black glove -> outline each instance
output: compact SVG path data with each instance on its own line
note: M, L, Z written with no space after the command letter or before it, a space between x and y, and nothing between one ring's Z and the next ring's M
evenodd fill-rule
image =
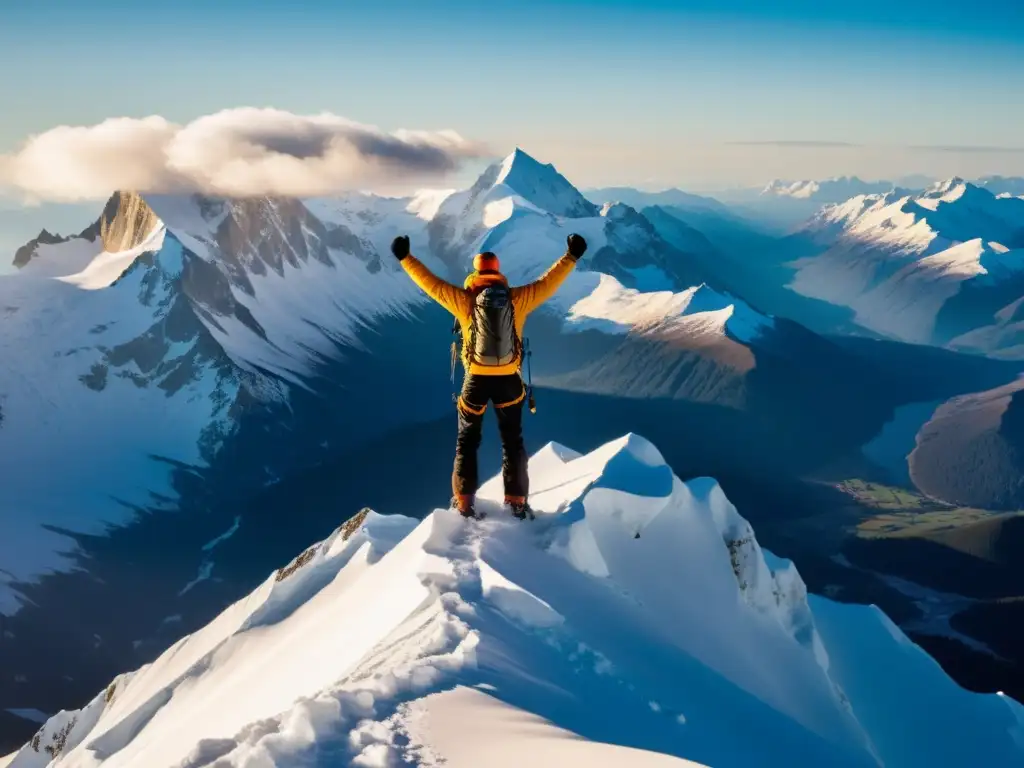
M410 254L410 240L408 236L398 236L392 241L391 250L394 256L400 261L401 261Z
M587 248L587 244L584 238L577 234L572 234L567 237L567 253L577 260L583 255Z

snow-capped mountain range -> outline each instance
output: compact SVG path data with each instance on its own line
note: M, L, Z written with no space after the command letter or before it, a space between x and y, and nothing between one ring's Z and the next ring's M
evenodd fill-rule
M591 245L583 268L546 310L550 329L539 328L541 336L599 327L617 345L626 331L640 333L675 315L726 345L771 327L771 321L704 285L696 298L692 288L705 282L683 253L663 240L644 217L624 204L595 206L554 169L517 149L465 191L429 191L404 200L356 194L333 199L215 199L198 196L114 194L96 223L78 236L60 237L44 232L15 256L19 273L0 278L0 303L6 321L0 341L7 364L0 374L0 473L14 479L6 488L0 550L6 581L19 581L62 564L67 532L93 533L130 519L138 510L174 506L176 471L209 466L227 438L255 419L294 433L297 398L336 402L333 392L346 392L342 405L329 404L335 424L306 435L294 458L274 457L256 477L239 479L257 487L304 461L340 429L357 441L398 423L440 415L446 407L443 369L422 356L394 354L413 339L440 336L442 314L403 274L386 249L395 233L409 233L415 254L459 283L474 252L489 248L500 252L505 272L516 282L534 278L564 251L566 234L580 231ZM424 406L395 394L401 380L413 374L424 379ZM374 424L354 426L377 402L382 412ZM373 364L376 385L348 370ZM16 597L8 589L0 599L0 608L16 609ZM545 364L540 361L537 379L545 380ZM58 476L39 468L61 466ZM94 444L101 433L107 449Z
M472 524L437 509L421 520L365 510L266 579L252 594L229 607L205 628L182 638L152 663L116 678L82 710L62 712L49 719L22 749L0 761L7 768L153 766L292 766L316 764L454 766L559 765L856 766L1014 766L1024 760L1024 707L1006 696L972 694L958 687L878 609L809 597L795 565L760 548L752 529L712 479L680 482L651 443L631 433L584 456L553 443L530 459L539 519L527 526L500 518ZM482 488L483 504L497 508L500 477Z
M0 278L0 305L5 319L0 344L5 364L0 372L0 473L5 477L0 552L6 579L21 579L59 566L67 542L61 531L101 532L103 524L130 520L135 508L148 504L160 506L173 495L168 464L156 459L199 464L218 444L228 427L228 413L248 382L219 352L191 309L183 286L187 267L180 244L153 216L129 217L144 205L137 196L116 195L93 231L59 242L38 242L25 262L21 274ZM12 594L1 590L0 610L12 610Z
M259 471L230 473L240 492L260 486L335 449L418 419L440 416L447 406L445 370L408 348L435 345L444 315L413 286L387 253L390 240L401 231L410 235L414 251L438 271L459 283L475 251L494 249L514 282L535 278L564 248L566 234L579 231L591 244L581 267L531 324L537 345L559 353L534 358L536 383L569 391L632 397L668 397L749 409L754 401L768 403L774 420L831 417L815 391L844 392L851 380L838 353L791 324L763 315L717 287L716 248L681 221L666 230L658 215L679 208L648 207L658 224L623 202L592 203L557 171L518 149L485 171L469 190L425 191L407 199L354 194L338 198L225 200L193 196L114 194L95 224L73 238L43 233L17 253L18 274L1 277L4 359L18 361L0 371L0 447L0 470L14 479L4 497L3 582L20 582L63 564L68 534L95 533L147 510L173 508L182 471L203 471L220 453L225 440L254 424L260 439L246 438L248 455ZM891 193L827 208L806 231L817 238L891 243L908 263L907 249L937 250L938 235L929 236L904 213L897 227L887 223L901 203ZM960 279L993 280L999 268L1015 276L1012 232L981 210L988 237L910 265L936 296ZM1009 210L1024 201L992 197L974 186L966 197L950 184L907 200L929 221L971 198ZM950 339L954 346L998 342L1004 350L1019 346L1016 316L1008 305L990 329ZM827 253L797 274L796 288L809 281L817 295L827 295L828 280L811 280L832 260ZM275 434L291 434L293 453L262 458L257 446ZM941 231L972 232L972 211L945 215ZM424 384L422 403L409 403L400 385L411 374ZM913 301L909 312L926 327L928 302ZM6 588L0 594L3 610L17 609L17 594ZM911 323L901 333L916 340L923 334ZM95 435L102 434L110 450L95 450ZM60 465L59 476L38 470Z
M858 195L884 193L892 189L894 184L887 181L869 182L853 176L819 180L786 181L776 179L768 183L761 192L762 197L782 197L819 202L819 204L840 202Z
M1014 323L1013 305L1024 292L1024 199L998 196L956 177L937 184L917 195L898 190L879 195L860 195L840 204L825 207L805 227L800 235L819 245L821 253L793 262L796 273L789 287L800 294L854 309L857 323L875 332L906 341L959 347L999 355L1015 355L1012 331L1006 338L996 329L978 334L973 332L988 325L1001 326Z
M1020 177L1007 177L999 175L991 175L978 178L974 183L978 186L983 188L989 191L996 196L1003 196L1024 197L1024 178Z
M440 425L452 413L447 355L451 319L412 285L387 251L395 234L410 234L414 253L451 281L461 283L475 251L494 249L514 283L534 279L563 252L568 233L581 232L590 246L578 269L526 327L534 349L533 374L545 406L530 430L571 436L589 447L641 424L704 474L747 465L768 476L779 467L810 466L855 447L882 426L898 400L861 360L791 321L767 315L735 297L724 277L735 270L721 255L737 220L711 209L687 213L667 199L641 211L619 200L590 200L553 168L517 149L466 190L427 190L405 199L353 193L339 198L226 200L197 196L114 194L96 223L72 238L43 233L17 253L18 273L0 277L1 347L12 364L0 370L0 472L11 479L0 502L0 612L25 618L0 638L19 673L0 682L0 729L9 712L54 711L62 688L73 685L78 700L96 685L95 670L140 663L165 646L177 622L204 619L253 584L223 551L241 539L252 543L279 524L279 515L251 519L272 497L288 508L306 493L302 473L334 462L342 476L365 445L374 447L360 470L375 482L393 483L373 462L409 462L405 450L440 450L415 425ZM77 608L115 596L127 601L116 622L78 616L52 649L39 630L54 590L64 590L64 568L88 585ZM174 608L143 607L139 591L149 586ZM808 236L833 237L846 223L808 229ZM110 526L123 526L116 550L103 550ZM143 553L158 552L162 571L151 576ZM686 221L715 222L714 240ZM409 487L399 501L401 512L412 508ZM698 441L679 436L680 429L701 433Z

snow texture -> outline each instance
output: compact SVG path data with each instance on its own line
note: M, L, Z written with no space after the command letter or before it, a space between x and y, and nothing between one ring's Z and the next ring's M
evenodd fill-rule
M772 326L772 321L742 302L717 292L703 284L680 292L668 290L645 292L625 287L612 276L598 273L585 273L574 276L564 290L551 301L554 307L567 307L566 327L571 330L597 329L609 333L624 334L634 330L677 329L694 338L704 335L725 336L727 331L733 339L750 343Z
M635 290L609 304L631 307L605 319L592 301L578 312L608 332L621 333L632 324L651 321L656 306L691 317L695 329L746 337L757 325L739 304L706 293L703 311L696 295L663 296L682 289L660 265L647 260L651 241L638 214L624 205L599 210L553 168L518 150L487 170L470 191L424 190L407 199L359 193L304 201L270 198L231 200L194 195L114 195L95 228L105 236L36 244L33 257L18 274L0 277L0 355L17 363L0 369L0 472L6 479L0 544L0 610L17 610L18 599L8 585L66 565L70 541L53 528L92 533L130 520L133 506L174 505L170 462L204 466L233 426L231 408L243 386L258 400L285 400L290 389L309 388L327 360L340 361L350 352L367 352L360 343L380 321L411 319L429 301L395 263L388 250L395 234L409 233L414 252L440 274L460 283L475 251L498 249L505 272L518 284L535 279L564 251L568 233L583 233L593 254L606 250L635 255L615 276ZM562 293L582 298L601 275L574 275ZM214 563L207 557L186 592L210 577ZM544 311L569 312L570 304L552 302ZM104 251L104 242L126 244L124 250ZM198 354L198 333L213 360ZM96 451L95 435L103 432L105 448ZM38 468L62 466L59 476Z
M63 281L88 290L95 290L111 286L143 253L158 252L162 248L165 234L163 227L157 227L139 246L119 252L111 252L103 251L94 258L79 272L58 277Z
M213 367L195 359L192 339L171 337L163 323L174 306L182 267L180 243L158 228L137 248L125 253L95 253L79 272L58 275L81 266L69 264L45 278L30 271L33 266L45 267L47 255L38 256L20 273L0 277L0 358L17 363L0 366L0 404L4 415L0 431L0 474L4 479L4 493L0 505L0 559L9 575L22 580L62 565L70 542L53 528L94 533L131 518L133 505L158 505L176 496L170 484L171 464L152 457L203 465L198 436L218 423L238 387ZM8 589L0 589L0 611L16 610L17 599ZM167 406L170 395L177 395L178 408ZM162 357L154 362L148 354L160 348ZM103 434L103 450L97 450L98 435Z
M529 462L538 520L525 525L500 514L500 477L481 488L481 506L493 514L482 523L469 523L448 510L435 510L422 521L364 511L283 568L201 630L179 641L152 664L120 677L81 711L58 713L14 758L10 768L151 766L464 766L512 764L682 766L1014 766L1024 759L1024 709L1007 697L965 692L876 608L840 605L808 596L795 566L760 549L752 530L711 478L680 482L650 442L632 433L583 456L553 443Z
M936 320L946 304L967 287L990 287L1024 275L1024 251L1014 250L1024 218L1024 199L995 197L988 191L954 177L917 194L898 189L882 194L863 194L824 208L805 227L803 235L822 245L823 251L818 255L797 260L791 264L797 270L789 287L800 294L855 309L858 324L885 335L913 343L942 343L936 337Z

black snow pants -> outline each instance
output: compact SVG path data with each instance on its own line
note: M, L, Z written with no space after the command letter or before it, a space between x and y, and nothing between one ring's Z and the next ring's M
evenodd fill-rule
M473 496L479 487L478 466L478 449L481 443L483 420L489 402L493 402L498 424L503 453L502 472L506 499L525 501L529 491L527 460L522 431L522 419L525 396L525 387L520 374L500 375L475 375L467 374L458 401L458 432L452 482L454 494L458 496Z

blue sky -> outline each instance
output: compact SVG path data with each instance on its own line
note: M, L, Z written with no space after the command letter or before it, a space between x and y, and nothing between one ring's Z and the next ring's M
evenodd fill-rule
M1016 0L861 2L667 0L518 2L312 2L117 2L113 0L0 0L0 105L0 153L14 151L27 136L61 124L91 124L112 116L160 115L180 123L230 106L271 106L300 113L329 111L384 128L453 128L504 153L517 144L558 167L580 186L617 183L709 189L782 177L825 176L846 173L875 177L921 172L937 175L1024 172L1024 4Z

